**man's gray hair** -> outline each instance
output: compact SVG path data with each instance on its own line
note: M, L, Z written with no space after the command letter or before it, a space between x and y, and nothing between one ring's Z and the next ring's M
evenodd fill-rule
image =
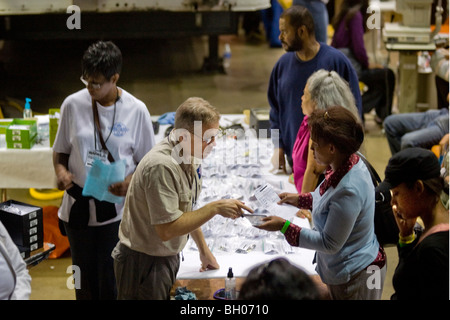
M312 100L315 104L315 109L326 109L332 106L341 106L347 109L353 113L360 123L362 122L361 117L356 106L354 95L353 95L347 82L339 76L339 74L334 71L329 71L321 69L312 74L308 79L307 82L308 89Z
M210 103L202 98L196 97L190 97L178 107L175 117L174 129L185 129L192 133L194 132L194 123L197 121L201 121L202 125L208 126L217 122L220 120L220 114L217 109L213 107Z

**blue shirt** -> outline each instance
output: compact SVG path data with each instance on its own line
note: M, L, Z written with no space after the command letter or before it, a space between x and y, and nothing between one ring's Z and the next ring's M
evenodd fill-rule
M310 75L316 71L323 69L336 72L349 83L351 91L355 97L356 104L362 119L362 102L359 87L359 81L356 73L348 59L345 55L336 49L320 42L320 49L314 58L308 61L301 61L297 56L295 52L288 52L283 55L274 66L270 78L268 90L268 100L271 107L270 112L270 117L271 129L279 129L279 140L273 142L278 144L279 147L284 149L286 155L290 158L292 157L292 151L300 125L303 119L304 115L301 108L301 98L307 81ZM276 135L271 136L276 139Z
M376 257L379 250L379 245L374 230L375 193L373 184L370 175L363 161L359 160L341 180L335 188L331 186L321 197L320 192L320 186L312 193L313 201L313 229L302 229L299 238L299 246L317 251L316 256L317 265L316 270L325 284L336 285L346 283L355 275L371 264Z

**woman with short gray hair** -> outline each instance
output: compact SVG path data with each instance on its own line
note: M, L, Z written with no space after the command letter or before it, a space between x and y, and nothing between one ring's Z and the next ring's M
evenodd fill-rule
M316 105L316 109L325 109L330 106L334 106L338 105L346 108L354 114L356 118L360 120L360 116L356 107L355 100L347 82L339 76L339 74L334 71L328 71L321 69L312 74L308 79L307 84L312 100Z
M347 82L343 79L334 71L329 71L321 69L312 74L307 81L302 98L302 110L305 116L299 129L293 149L293 162L294 182L299 193L303 193L312 192L318 184L321 173L327 168L317 165L310 149L310 135L307 123L308 116L316 109L326 109L331 106L342 106L352 112L361 124L362 122L356 106L354 97Z

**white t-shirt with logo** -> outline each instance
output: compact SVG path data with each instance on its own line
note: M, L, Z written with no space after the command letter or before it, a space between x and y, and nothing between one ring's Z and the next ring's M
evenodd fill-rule
M155 143L154 133L150 114L145 104L121 88L122 93L120 98L115 105L104 107L97 102L99 120L103 138L108 149L116 161L123 159L126 161L126 176L133 172L139 162ZM65 98L61 108L61 116L58 129L53 148L55 152L69 155L69 170L73 175L73 182L83 188L89 168L86 164L89 152L102 149L100 141L94 125L92 105L92 99L87 89L83 89ZM94 200L90 200L90 226L107 224L121 219L123 206L123 202L116 205L117 216L109 221L98 223L96 220ZM64 221L68 222L69 213L74 200L65 192L58 216Z

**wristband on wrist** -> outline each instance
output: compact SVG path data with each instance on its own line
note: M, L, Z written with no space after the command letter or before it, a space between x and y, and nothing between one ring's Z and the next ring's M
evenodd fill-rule
M399 235L399 242L400 247L402 247L411 243L416 239L416 235L414 231L413 233L405 237L401 237L403 236Z
M281 233L284 234L285 234L285 233L287 230L290 224L290 221L288 220L287 219L284 225L281 230Z

